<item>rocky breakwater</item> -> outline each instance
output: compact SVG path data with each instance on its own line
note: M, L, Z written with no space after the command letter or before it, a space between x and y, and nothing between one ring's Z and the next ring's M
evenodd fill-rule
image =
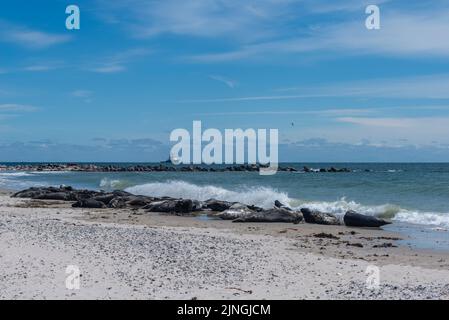
M266 209L237 202L230 202L213 199L202 201L187 199L180 199L169 197L155 197L132 194L128 192L118 190L111 192L84 190L78 190L68 186L58 187L34 187L15 193L11 197L20 198L26 198L38 200L55 200L71 202L72 207L76 208L113 209L129 209L136 213L158 213L185 216L196 216L202 214L226 220L230 220L237 223L254 222L308 223L326 225L344 225L352 227L361 227L378 228L391 222L385 220L360 214L349 210L342 219L329 213L325 213L304 208L300 210L294 210L278 201L275 202L273 208Z
M148 164L128 165L107 164L103 165L97 164L58 163L54 164L51 163L47 164L30 164L4 165L0 166L0 171L15 171L38 172L64 171L83 172L258 172L262 168L266 168L266 166L253 164L238 165L222 167L223 166L207 166L181 165L177 166L166 164L156 164L152 165ZM353 172L353 170L346 168L337 168L333 167L327 168L313 169L305 166L301 169L289 166L279 166L278 171L283 172L323 173L344 173Z

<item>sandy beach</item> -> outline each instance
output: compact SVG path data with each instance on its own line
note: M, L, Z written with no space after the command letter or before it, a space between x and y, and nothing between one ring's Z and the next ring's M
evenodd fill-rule
M344 227L277 223L252 223L238 224L227 221L210 220L106 209L73 209L66 202L11 199L6 191L1 193L0 200L0 265L1 299L449 299L449 259L446 253L414 250L396 245L395 241L400 236L380 230L356 229ZM80 290L66 289L66 266L77 266L80 271ZM379 287L367 287L367 267L379 267Z

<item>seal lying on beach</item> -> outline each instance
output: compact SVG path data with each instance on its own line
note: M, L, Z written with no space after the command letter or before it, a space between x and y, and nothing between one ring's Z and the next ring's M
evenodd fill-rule
M347 211L344 217L344 222L346 226L359 227L363 227L378 228L385 225L390 224L391 224L391 222L378 218L372 216L368 216L360 214L354 211L350 210L351 211Z
M238 223L247 222L272 222L287 223L291 223L298 224L303 220L303 216L300 212L296 212L282 208L276 208L275 208L258 212L255 212L242 217L238 218L232 221Z
M323 213L315 210L311 210L307 208L302 208L301 211L304 217L305 222L307 223L325 225L339 225L341 224L339 219L335 216L329 213Z

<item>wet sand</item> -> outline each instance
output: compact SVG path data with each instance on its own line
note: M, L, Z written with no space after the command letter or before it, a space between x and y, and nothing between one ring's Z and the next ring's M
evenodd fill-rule
M237 224L227 221L171 216L127 210L107 209L73 209L67 202L12 199L4 192L0 197L0 281L4 290L0 291L1 299L205 299L449 299L449 255L444 252L412 249L398 244L399 234L378 230L304 224L258 223ZM78 265L81 274L79 291L66 289L67 265ZM368 268L379 267L379 286L367 286Z

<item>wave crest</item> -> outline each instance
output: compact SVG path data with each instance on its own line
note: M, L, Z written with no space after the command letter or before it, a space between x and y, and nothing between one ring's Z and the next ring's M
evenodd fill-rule
M239 202L250 205L256 205L263 208L272 208L276 199L284 203L289 203L290 199L286 193L283 193L271 188L264 187L242 188L239 190L233 191L211 185L201 186L182 181L169 181L161 183L150 183L127 188L126 191L136 194L154 196L158 197L167 196L178 198L186 198L204 201L213 198L225 201L235 202Z

